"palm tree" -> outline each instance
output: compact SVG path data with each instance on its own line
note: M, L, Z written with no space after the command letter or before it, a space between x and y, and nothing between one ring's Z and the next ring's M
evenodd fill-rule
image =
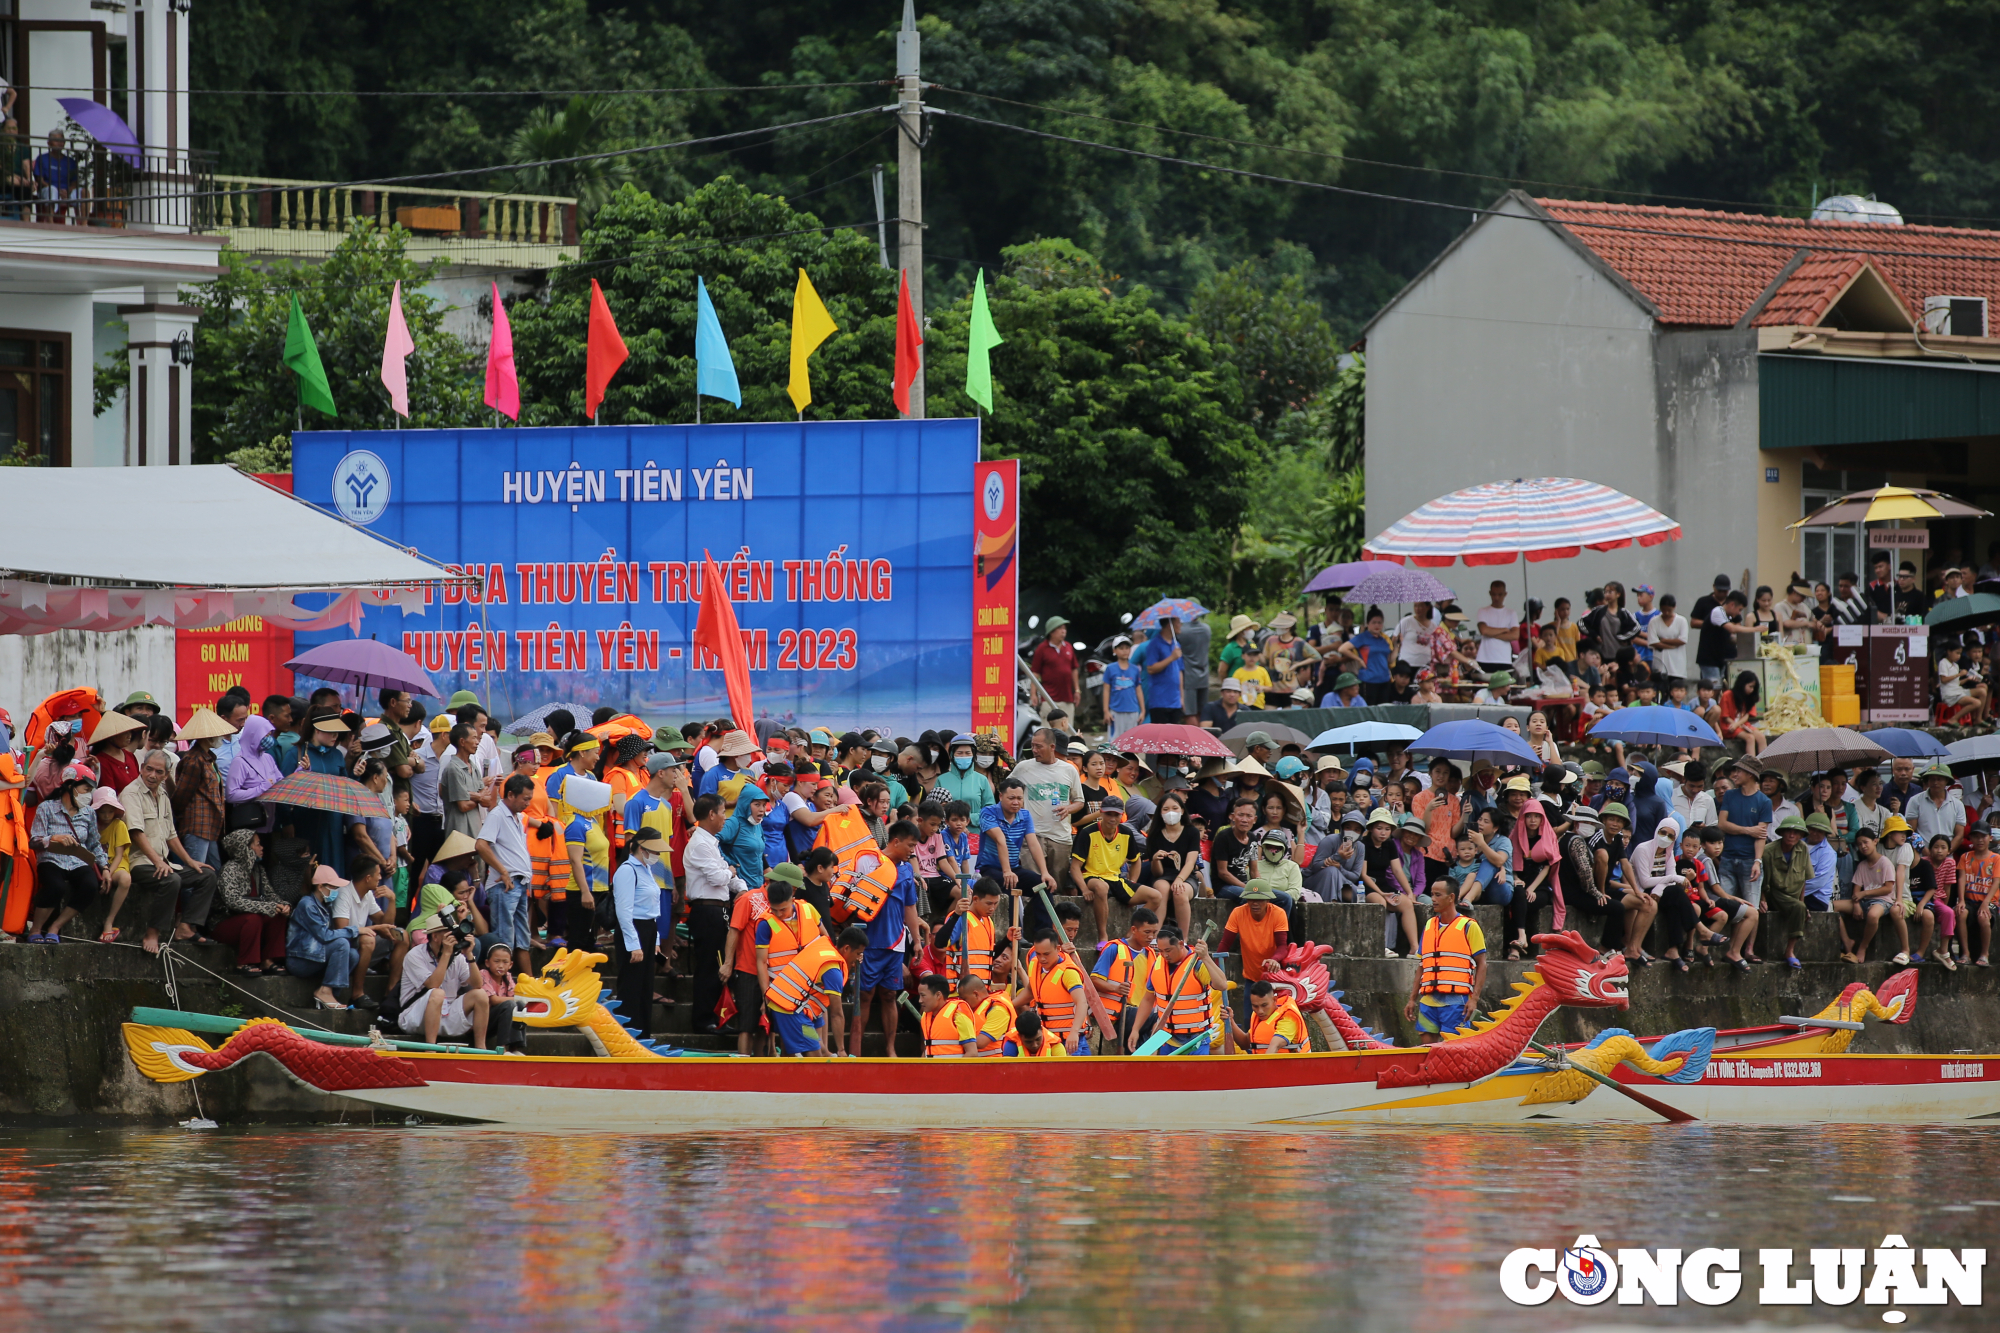
M522 192L572 196L578 199L580 213L587 217L632 176L629 158L588 157L624 146L617 136L612 100L595 96L575 96L560 111L538 106L508 140L508 153L518 161L548 164L519 168L514 175Z

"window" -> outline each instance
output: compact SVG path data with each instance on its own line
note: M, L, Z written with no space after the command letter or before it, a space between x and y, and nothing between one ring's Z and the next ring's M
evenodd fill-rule
M68 402L69 340L68 334L0 329L0 448L28 456L45 466L69 466L70 444Z
M1810 583L1825 582L1832 588L1841 572L1857 573L1864 584L1869 576L1862 524L1799 528L1800 575ZM1886 484L1881 474L1824 470L1809 463L1803 468L1802 516L1811 513L1851 491Z

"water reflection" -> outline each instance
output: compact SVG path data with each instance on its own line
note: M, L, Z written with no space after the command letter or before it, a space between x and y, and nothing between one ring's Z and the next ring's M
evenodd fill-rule
M1919 1247L2000 1244L2000 1128L1761 1130L1533 1127L1362 1129L1310 1134L940 1133L749 1133L678 1138L453 1130L45 1131L0 1134L0 1329L383 1330L746 1328L1159 1330L1163 1328L1530 1329L1585 1322L1580 1309L1513 1310L1497 1295L1497 1262L1515 1244L1561 1245L1587 1230L1609 1245L1874 1246L1892 1230ZM1599 1323L1744 1323L1761 1314L1748 1293L1729 1307L1617 1311ZM1912 1329L1990 1327L1990 1315L1957 1309L1913 1311ZM1878 1310L1761 1311L1880 1328Z

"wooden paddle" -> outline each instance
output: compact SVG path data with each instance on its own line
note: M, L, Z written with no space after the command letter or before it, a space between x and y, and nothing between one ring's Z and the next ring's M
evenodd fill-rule
M1080 957L1055 911L1053 903L1045 887L1038 883L1035 887L1035 891L1050 918L1064 952L1087 977L1089 969L1083 967ZM1095 987L1086 981L1082 987L1087 999L1091 1013L1098 1023L1104 1039L1115 1047L1118 1042L1116 1027Z
M1184 992L1183 988L1198 970L1205 972L1208 965L1204 964L1198 968L1189 968L1168 1000L1166 1010L1156 1010L1160 1018L1160 1026L1131 1053L1137 1055L1153 1055L1169 1040L1170 1034L1166 1026L1166 1015ZM1203 943L1208 943L1217 930L1217 923L1211 921L1206 924L1203 936ZM1199 1040L1202 1034L1197 1033L1177 1047L1176 1051Z
M1699 1118L1645 1095L1624 1085L1610 1076L1584 1065L1569 1061L1565 1054L1531 1041L1528 1046L1549 1058L1554 1068L1573 1070L1631 1099L1672 1123L1697 1123Z

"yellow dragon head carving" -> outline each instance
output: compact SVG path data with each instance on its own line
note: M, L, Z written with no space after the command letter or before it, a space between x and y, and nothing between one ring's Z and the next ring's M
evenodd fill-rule
M532 1026L561 1027L587 1023L600 1004L603 980L595 968L606 961L606 955L578 950L563 949L558 951L537 975L523 975L516 984L515 1020Z

